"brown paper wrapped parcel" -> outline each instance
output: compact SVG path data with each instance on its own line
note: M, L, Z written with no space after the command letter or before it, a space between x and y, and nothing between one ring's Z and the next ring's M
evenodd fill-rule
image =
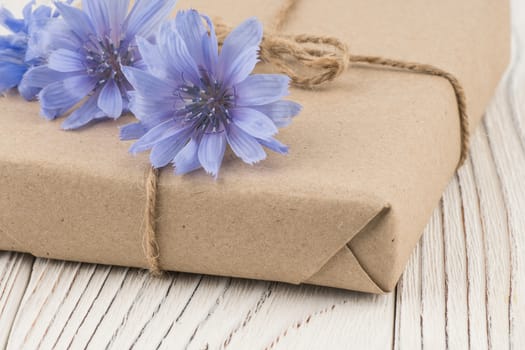
M157 229L162 269L168 270L320 285L377 293L392 291L441 194L457 167L460 153L460 129L457 103L450 83L443 78L367 66L353 66L341 78L319 90L292 89L290 98L301 103L304 109L291 126L280 133L280 140L292 146L290 156L270 155L266 161L251 167L228 155L217 181L200 171L179 178L169 168L160 174ZM60 123L40 120L38 103L26 103L14 95L0 99L0 250L25 252L41 257L147 268L142 237L145 196L145 175L149 166L147 155L135 157L128 154L129 143L119 141L117 126L131 121L129 116L118 122L106 122L75 132L60 131ZM336 36L349 44L354 54L376 55L434 65L456 74L466 91L472 131L476 127L507 63L509 50L509 8L505 0L391 0L300 1L287 22L286 32ZM179 8L193 7L234 26L254 15L269 25L282 0L260 1L180 1Z

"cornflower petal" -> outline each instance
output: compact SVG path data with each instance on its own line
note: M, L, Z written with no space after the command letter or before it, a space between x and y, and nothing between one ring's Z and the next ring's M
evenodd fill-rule
M52 16L52 9L47 6L39 6L33 11L33 7L36 1L32 1L26 5L23 11L24 15L24 21L26 26L27 26L29 31L34 29L39 30L43 28L49 21ZM29 28L31 26L36 28Z
M55 5L59 11L65 21L71 29L80 39L85 40L89 40L89 34L94 32L93 24L87 14L81 10L66 4L56 1Z
M148 37L154 33L159 23L163 20L168 17L176 2L175 0L136 0L132 9L128 16L126 23L128 36L132 37L137 36Z
M219 67L219 78L223 80L228 78L228 73L231 69L232 64L238 56L243 56L245 51L246 51L257 57L258 48L262 39L263 33L263 29L261 23L255 18L250 18L236 28L226 37L220 54L218 63Z
M24 31L25 24L23 19L16 19L12 13L7 9L1 5L0 10L0 25L14 33Z
M73 51L66 49L60 49L55 51L50 55L49 60L47 67L48 69L57 71L58 72L75 72L87 69L86 68L83 61L83 56L79 52Z
M250 164L254 164L265 159L266 158L266 154L264 150L260 144L257 139L245 132L240 128L232 124L229 129L227 134L227 138L228 142L235 154L239 157L246 163Z
M74 76L64 80L55 82L46 86L40 93L39 96L41 102L42 108L55 110L62 109L69 109L82 100L95 86L97 82L95 79L85 76Z
M12 88L17 86L27 69L24 65L20 65L15 63L5 62L0 62L0 75L2 78L0 81L0 91L4 91Z
M32 9L36 2L36 0L31 0L31 1L27 3L24 7L22 11L24 19L23 18L24 24L26 27L29 23L33 14L33 13Z
M111 32L109 33L113 42L116 43L121 39L123 28L123 20L126 16L130 4L130 0L111 0L113 1L106 2L108 15L108 22L107 24L108 28L111 28Z
M252 106L263 105L278 101L289 94L288 88L290 79L286 76L277 74L260 74L249 76L247 79L235 86L237 100L237 105L242 106Z
M207 16L203 16L209 28L210 34L206 31L203 35L202 41L202 45L204 64L207 70L210 71L213 76L217 76L217 68L219 56L218 53L218 42L214 26L212 20Z
M93 120L104 116L104 112L100 110L97 104L99 97L98 93L93 95L89 97L87 101L79 108L76 110L63 122L62 127L65 130L71 130L79 128L84 126L88 124Z
M201 168L201 166L198 155L199 144L192 138L180 152L176 156L173 161L175 168L175 173L179 175L183 175Z
M171 61L165 57L165 61L169 62L168 69L172 78L179 80L186 78L194 84L198 85L200 82L198 65L188 49L186 43L181 35L178 35L178 32L173 32L172 26L169 24L164 25L160 35L160 39L164 45L167 57L171 57ZM171 34L176 33L175 36Z
M269 117L262 113L256 110L248 108L236 108L231 111L233 123L234 124L249 134L255 137L261 138L265 138L270 137L278 133L278 129Z
M40 37L40 51L48 52L58 49L67 49L73 51L78 50L78 48L82 46L82 42L79 37L74 34L66 21L59 19L50 22L43 31L39 33Z
M159 142L154 145L150 154L150 158L152 165L156 168L160 168L172 163L176 155L181 151L188 141L192 130L185 129L181 129L178 133Z
M179 33L182 39L188 46L188 50L192 52L195 55L198 62L203 63L202 47L201 45L203 36L207 33L206 28L204 26L202 16L195 10L191 9L186 11L178 11L175 22L177 32Z
M199 145L198 154L199 161L206 172L215 177L217 177L221 166L225 151L226 147L226 138L224 133L220 132L216 132L214 133L206 133L203 135Z
M176 107L176 103L167 98L159 99L155 99L145 98L144 96L132 93L129 108L136 116L148 116L146 120L142 122L144 126L151 128L173 117L173 111Z
M118 118L122 114L123 108L123 104L122 93L119 88L114 79L110 79L104 86L101 91L98 100L98 107L107 114L106 115L112 118Z
M92 19L93 26L95 30L99 37L103 37L106 35L106 31L108 22L107 18L107 8L105 2L98 0L91 0L87 1L82 1L82 7L83 11ZM113 0L111 1L117 1Z
M258 47L253 47L253 48L244 50L239 56L234 59L226 73L224 73L227 78L224 80L225 84L230 85L234 85L238 83L243 82L250 74L254 69L258 61L257 53Z
M145 135L147 132L147 128L140 122L136 122L138 123L132 123L121 127L120 130L120 139L123 140L133 140L138 139Z
M156 143L179 133L182 129L177 125L176 121L168 120L155 127L150 130L135 143L130 149L130 153L135 154L152 148Z
M24 76L22 81L28 86L39 88L42 88L54 82L65 79L75 75L71 73L65 73L52 70L47 66L39 66L37 67L30 68Z
M163 59L163 55L159 51L157 45L152 44L146 39L141 37L137 37L136 42L147 70L155 76L167 76L168 72L166 68L166 64Z
M284 155L288 154L289 150L289 147L283 144L274 138L272 137L273 138L263 139L258 139L258 142L263 146L277 153L284 154Z
M298 115L302 109L301 105L292 101L288 101L283 100L275 102L266 105L254 106L251 107L263 113L272 119L272 120L277 127L282 128L288 126L292 121L294 116Z
M28 101L33 100L35 96L39 93L40 89L35 87L29 86L26 82L24 78L25 77L24 75L18 85L18 89L19 93L24 99Z
M139 93L147 98L160 99L173 97L173 87L169 83L148 73L133 67L122 67L122 71L128 80L133 86L136 90Z

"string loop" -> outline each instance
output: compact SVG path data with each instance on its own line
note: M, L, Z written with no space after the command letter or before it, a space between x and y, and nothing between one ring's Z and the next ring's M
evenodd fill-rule
M361 55L352 55L347 45L339 39L333 37L302 34L293 36L270 33L266 33L260 47L260 59L274 67L280 72L290 77L293 86L305 89L313 89L335 80L349 68L351 64L366 64L408 71L410 72L441 77L449 81L454 91L457 102L460 122L461 144L461 152L458 167L462 165L467 157L470 137L469 132L469 118L467 112L466 96L463 88L458 79L452 74L436 66L375 56ZM217 37L221 44L232 29L217 19L216 25Z

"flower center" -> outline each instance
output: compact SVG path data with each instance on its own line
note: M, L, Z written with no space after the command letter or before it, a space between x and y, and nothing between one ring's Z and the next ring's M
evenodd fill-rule
M176 93L184 102L185 106L176 112L177 117L182 118L182 122L186 124L190 123L194 125L195 129L201 132L223 132L227 124L231 123L231 118L229 110L234 106L234 90L226 88L219 82L215 79L212 79L208 73L203 69L201 69L201 82L200 87L190 83L180 85Z
M136 48L129 45L125 45L122 40L116 46L111 39L107 38L103 40L93 41L88 42L85 46L86 51L87 73L100 79L97 85L102 85L110 79L114 79L116 83L120 86L123 84L129 85L122 71L122 66L132 65L135 60L136 60L137 52Z

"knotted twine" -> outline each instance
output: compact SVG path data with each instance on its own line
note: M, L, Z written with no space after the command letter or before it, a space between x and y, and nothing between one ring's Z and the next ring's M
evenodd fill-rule
M469 118L467 113L466 96L463 88L458 79L451 73L432 65L387 58L379 56L359 55L352 54L346 44L335 37L303 34L295 35L285 35L276 33L282 29L290 14L300 0L286 0L283 4L276 15L273 32L265 32L260 48L260 58L262 62L269 64L280 72L289 76L293 86L303 89L314 89L333 81L350 68L351 64L363 64L396 69L416 73L442 77L449 81L454 91L457 102L460 122L461 146L461 152L458 167L462 165L467 158L469 145ZM150 168L146 180L146 203L144 215L144 225L143 246L150 272L154 275L160 275L162 271L160 264L160 249L156 234L156 214L159 173L158 169ZM219 44L222 44L232 29L220 20L214 20Z

